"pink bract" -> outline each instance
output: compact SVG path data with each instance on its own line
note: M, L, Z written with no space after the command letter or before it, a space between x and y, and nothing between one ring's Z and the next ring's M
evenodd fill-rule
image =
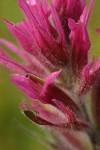
M22 101L20 105L23 113L33 122L48 129L49 128L52 135L55 139L53 143L48 140L48 142L54 149L59 150L88 150L87 147L91 150L100 148L100 57L94 65L94 57L90 61L88 55L91 48L91 44L89 36L87 27L94 1L95 0L91 0L89 6L87 6L86 0L54 0L50 3L46 0L42 1L38 0L18 0L18 4L24 13L25 17L21 22L15 24L5 19L4 20L13 36L16 38L20 45L20 47L15 45L7 40L0 38L0 44L6 46L7 48L18 56L23 61L19 62L10 56L6 53L0 47L0 63L3 64L10 69L16 72L16 74L11 74L11 78L12 82L16 84L21 91L25 93L30 100L30 102ZM91 99L92 107L92 112L89 112L91 106L86 107L85 103L88 103L89 99ZM90 113L94 117L95 127L91 120ZM97 32L100 32L100 29L97 29ZM77 134L79 136L74 136ZM87 146L85 146L85 142Z

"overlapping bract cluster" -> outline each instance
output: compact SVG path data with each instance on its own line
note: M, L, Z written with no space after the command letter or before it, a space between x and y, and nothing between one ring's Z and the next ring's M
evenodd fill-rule
M16 24L9 22L8 20L4 19L10 31L20 44L21 48L16 46L10 42L9 42L4 39L0 39L0 43L6 46L10 50L19 56L23 60L23 64L18 62L12 58L1 49L0 50L0 63L5 64L9 68L21 74L12 74L11 79L31 100L30 104L24 100L21 104L21 107L26 116L36 123L40 125L45 125L51 127L66 129L71 129L69 128L78 129L82 129L89 126L88 120L85 117L85 113L83 109L80 104L81 95L87 93L91 86L93 86L92 92L95 108L95 115L100 115L100 110L98 104L100 107L100 100L99 87L100 77L99 78L100 70L100 62L99 58L93 69L94 60L92 59L88 65L88 53L90 49L91 45L89 37L87 30L87 26L94 1L95 0L91 0L89 7L87 8L85 0L54 0L49 4L47 0L42 1L38 0L19 0L18 3L25 15L25 19L21 22ZM61 136L66 137L69 141L70 139L69 137L73 138L75 144L75 136L65 132L61 132ZM97 121L100 125L100 118L96 117ZM65 147L65 149L69 147ZM79 89L78 91L77 86Z

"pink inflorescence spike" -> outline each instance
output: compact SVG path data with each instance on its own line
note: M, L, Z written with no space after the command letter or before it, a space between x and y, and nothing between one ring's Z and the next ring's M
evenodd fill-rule
M8 54L0 47L0 63L4 65L17 73L15 74L11 74L11 81L16 84L21 91L25 93L30 100L30 102L22 101L20 105L22 112L33 122L39 125L46 127L52 134L53 138L55 138L55 142L47 141L51 146L57 150L99 150L100 148L100 132L96 132L100 130L100 57L95 64L94 56L89 63L89 55L88 54L91 47L91 44L87 28L87 26L90 16L94 2L94 0L91 0L89 6L87 6L86 0L54 0L50 3L46 0L43 1L39 0L18 0L18 4L25 16L24 20L16 24L4 19L10 31L13 35L18 41L20 45L20 47L0 37L0 46L5 46L8 50ZM9 51L10 51L19 57L22 60L19 62L10 56ZM98 27L97 32L100 33L100 29ZM88 104L91 98L91 106ZM95 122L95 126L94 128L93 122ZM91 122L91 117L93 119Z

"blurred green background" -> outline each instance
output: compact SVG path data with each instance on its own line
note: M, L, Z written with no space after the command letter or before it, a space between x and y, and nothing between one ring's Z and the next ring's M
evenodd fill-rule
M36 140L34 136L30 134L30 130L33 131L38 131L39 129L39 133L42 132L38 127L34 125L25 118L22 114L19 107L19 103L26 97L18 90L18 88L13 85L9 79L9 75L11 72L3 66L0 66L0 150L47 150L48 148L40 142ZM0 37L3 37L16 43L16 40L12 37L7 28L5 23L3 22L2 18L4 17L11 21L16 22L20 21L23 17L23 16L17 4L17 0L0 0ZM100 28L100 2L99 0L95 0L95 3L90 20L89 27L89 32L92 43L91 51L90 55L93 54L96 56L100 53L100 35L95 32L96 28Z

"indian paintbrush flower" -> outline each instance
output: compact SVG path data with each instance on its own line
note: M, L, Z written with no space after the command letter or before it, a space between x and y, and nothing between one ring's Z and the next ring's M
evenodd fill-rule
M6 46L10 50L16 54L22 59L23 63L19 63L19 62L12 58L1 49L0 50L0 63L5 65L12 70L13 70L18 74L11 74L11 79L19 88L22 91L30 98L30 104L26 101L22 101L20 105L22 110L27 117L32 121L41 126L45 126L45 129L49 127L53 137L55 138L55 142L48 142L54 149L61 150L87 150L100 149L100 81L100 57L94 65L94 58L93 57L89 63L88 54L91 47L91 44L87 28L88 21L90 16L94 0L91 0L90 4L87 8L86 0L54 0L49 4L47 0L42 1L38 0L18 0L18 3L25 15L25 18L22 22L15 24L5 19L4 20L7 24L10 31L20 44L21 48L6 40L1 38L0 43ZM85 104L88 100L89 97L91 97L92 105L92 111L91 113L94 118L95 126L88 113L88 110Z

